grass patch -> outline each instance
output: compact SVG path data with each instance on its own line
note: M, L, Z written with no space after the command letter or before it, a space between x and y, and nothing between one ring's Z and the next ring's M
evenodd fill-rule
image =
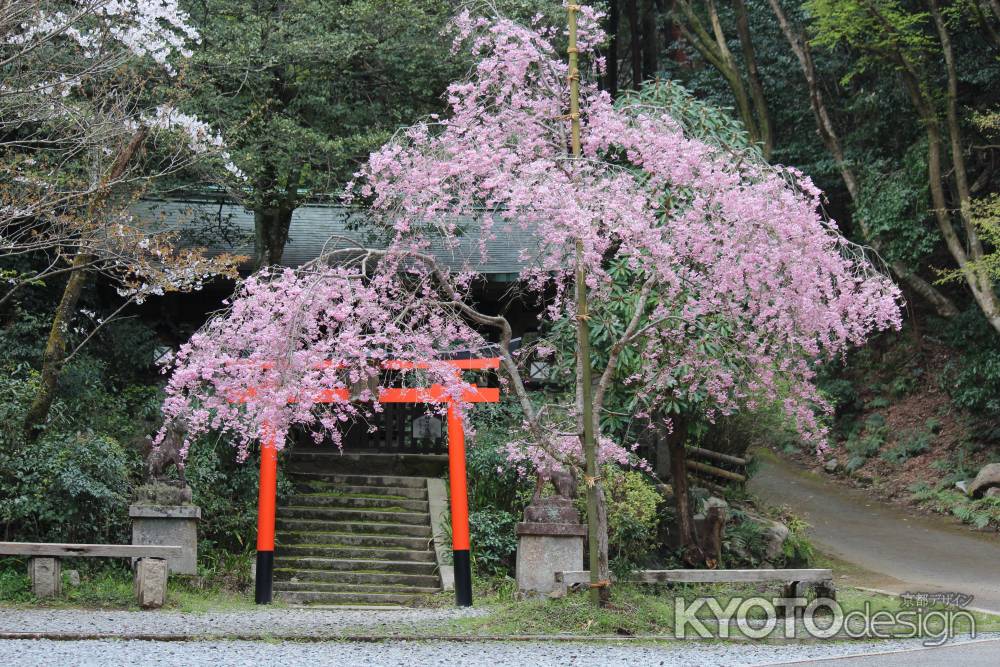
M23 608L55 608L137 610L133 587L133 573L124 563L110 562L95 562L88 559L63 559L63 579L62 594L57 598L39 600L32 594L30 579L27 573L26 559L11 558L0 560L0 606ZM172 575L168 583L166 609L193 613L250 609L255 606L251 595L247 592L228 589L217 580L207 576L186 576ZM70 585L68 572L71 568L80 572L80 583L76 586Z
M585 593L573 593L561 599L542 598L517 601L503 593L477 600L477 606L488 606L489 614L450 621L447 631L466 636L554 635L656 637L673 636L675 624L675 599L679 597L690 603L699 597L713 596L724 609L732 598L762 597L769 599L782 596L780 585L700 585L650 586L617 585L612 590L611 603L605 608L596 608ZM848 588L838 591L838 600L845 614L858 609L871 615L881 611L896 613L907 609L906 602L897 597ZM975 619L977 632L1000 631L1000 616L972 612ZM750 620L764 621L764 611L755 605L745 617ZM703 605L696 614L698 618L708 620L713 618L707 605ZM741 632L732 624L730 636L741 637ZM967 625L964 621L955 625L959 631L967 632ZM945 612L946 607L938 605L930 609ZM774 638L781 637L780 622ZM798 635L805 636L801 624Z

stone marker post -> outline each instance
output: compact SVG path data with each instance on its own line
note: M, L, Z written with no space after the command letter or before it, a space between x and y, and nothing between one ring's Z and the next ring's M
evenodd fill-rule
M31 580L32 592L35 597L40 599L44 598L57 597L61 594L61 564L59 559L54 557L31 557L28 562L29 575Z

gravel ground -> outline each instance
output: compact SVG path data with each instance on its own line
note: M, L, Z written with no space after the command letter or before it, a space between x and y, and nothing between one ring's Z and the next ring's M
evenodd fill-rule
M164 611L129 611L13 609L0 607L0 632L112 634L122 636L150 634L167 635L236 635L240 636L255 635L292 638L341 635L346 633L383 635L400 634L415 634L455 618L487 613L486 609L334 609L277 608L268 609L188 613Z
M169 665L197 666L296 665L392 666L419 667L430 665L520 664L535 667L590 666L710 666L731 667L769 664L850 655L872 650L879 651L918 647L920 642L852 642L781 645L734 643L676 643L667 645L517 642L429 642L397 641L374 643L340 642L318 643L90 641L0 640L0 664L11 667L54 665L66 666Z

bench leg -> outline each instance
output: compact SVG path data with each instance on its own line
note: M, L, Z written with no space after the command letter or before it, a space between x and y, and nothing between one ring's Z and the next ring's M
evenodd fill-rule
M149 609L162 607L165 603L168 574L167 562L163 559L143 558L137 561L135 569L134 590L140 608Z
M817 598L825 598L836 601L836 586L832 579L815 584L814 588Z
M805 598L805 586L800 582L788 582L783 589L783 597L786 599ZM777 613L786 618L794 614L795 620L801 620L804 610L804 606L797 606L790 608L783 605L776 610Z
M50 557L31 557L28 562L29 575L32 583L32 593L37 598L45 598L58 597L61 593L61 563L58 558Z

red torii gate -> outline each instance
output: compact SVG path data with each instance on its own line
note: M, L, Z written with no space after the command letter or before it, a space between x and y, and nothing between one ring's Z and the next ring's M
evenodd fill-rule
M455 409L453 400L443 385L435 384L425 388L380 388L378 399L380 403L447 403L447 423L451 517L456 600L457 606L472 606L472 590L464 429ZM276 434L265 432L261 445L259 489L255 598L256 604L270 604L273 596L273 580L277 458ZM465 403L499 402L499 389L471 385L463 391L461 401ZM500 364L499 358L445 360L455 371L497 369ZM314 400L318 403L350 401L350 393L346 388L323 390ZM427 368L428 364L408 361L390 360L382 363L382 367L388 370ZM251 400L257 392L250 389L245 398Z

